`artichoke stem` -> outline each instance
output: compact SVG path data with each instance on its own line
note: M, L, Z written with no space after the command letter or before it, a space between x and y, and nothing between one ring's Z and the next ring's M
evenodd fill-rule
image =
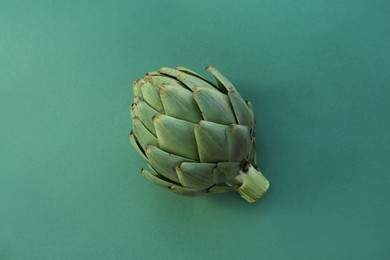
M237 190L243 198L249 202L255 202L262 197L269 187L269 181L263 176L261 172L251 165L245 169L241 170L237 176L236 175L236 180L242 184L237 188Z

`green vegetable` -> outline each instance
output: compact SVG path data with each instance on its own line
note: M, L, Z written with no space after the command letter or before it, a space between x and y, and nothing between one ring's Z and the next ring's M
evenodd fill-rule
M253 110L250 102L243 99L229 80L213 67L205 67L208 71L214 75L218 84L214 84L193 71L182 67L175 68L162 68L155 72L148 72L144 78L136 80L133 85L134 95L134 101L130 108L133 125L133 130L130 134L131 143L143 158L148 162L149 170L142 169L141 174L148 180L173 192L184 195L198 195L208 193L218 193L237 190L243 198L250 202L254 202L261 197L270 184L257 168L255 150L255 119Z

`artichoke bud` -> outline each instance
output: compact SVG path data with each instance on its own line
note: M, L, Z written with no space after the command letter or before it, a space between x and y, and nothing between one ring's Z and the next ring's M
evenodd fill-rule
M213 67L205 67L216 79L217 84L212 83L192 70L182 67L175 68L162 68L155 72L148 72L144 78L136 80L133 85L134 100L130 107L133 129L130 134L130 140L136 150L148 162L149 170L142 169L141 174L148 180L175 193L192 196L208 193L218 193L236 190L245 199L250 202L258 200L269 187L269 183L257 168L256 162L255 125L255 118L251 102L243 99L229 80Z

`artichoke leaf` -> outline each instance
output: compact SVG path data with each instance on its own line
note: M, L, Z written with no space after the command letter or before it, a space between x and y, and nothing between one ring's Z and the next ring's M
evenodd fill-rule
M236 123L235 116L232 109L228 96L216 90L210 89L200 88L196 88L193 93L193 97L197 103L203 116L204 120L222 124L227 124L225 125Z
M195 126L195 136L199 154L200 162L212 162L228 161L228 148L226 136L225 132L228 126L201 120L199 124Z
M236 177L239 173L241 169L241 165L240 162L219 162L213 172L216 183L225 183L233 187L237 186L239 184L236 179Z
M254 138L256 134L256 121L255 114L252 103L250 102L252 101L246 101L246 103L248 107L252 114L253 118L253 123L251 127L251 134Z
M242 125L246 125L252 127L254 122L254 116L252 112L245 101L241 96L236 90L229 90L228 92L228 96L232 105L234 113L236 117L239 124Z
M141 156L144 160L148 161L148 160L144 153L142 147L141 149L140 145L136 139L135 135L134 135L133 131L131 131L129 136L131 144L132 144L135 149Z
M153 118L159 113L154 109L146 102L140 99L137 103L134 104L135 108L136 114L145 126L152 134L156 136L156 133L155 128L153 122Z
M164 75L158 76L158 75L156 76L146 76L145 79L147 81L150 83L157 89L161 86L164 85L169 84L167 85L172 85L184 88L186 88L183 84L174 78Z
M252 149L251 154L249 160L254 167L257 168L257 164L256 151L256 139L253 137Z
M235 88L231 82L221 73L216 69L210 66L209 66L205 68L208 71L214 76L219 84L219 85L224 91L222 92L226 93L230 90L235 90Z
M159 112L164 112L164 110L159 94L158 89L149 82L144 82L146 83L142 84L140 88L142 93L143 99L153 108Z
M213 170L216 166L216 163L199 163L185 162L175 169L179 178L180 183L184 186L190 188L199 189L203 189L208 188L213 185L214 185Z
M146 128L138 117L134 117L136 118L133 118L133 127L134 133L139 143L144 150L147 145L153 145L158 146L158 141L156 137Z
M144 177L149 181L155 184L164 188L168 188L170 189L174 184L162 179L158 177L158 174L153 174L149 171L144 169L141 169L141 175Z
M207 189L193 189L176 185L174 185L170 187L170 191L171 191L178 194L186 196L196 196L201 195L207 192Z
M226 134L228 147L228 161L233 162L240 162L244 159L248 159L252 149L253 148L252 143L252 138L250 134L250 127L243 125L236 125L234 124L229 126L226 130Z
M134 117L138 117L138 114L136 110L136 104L135 102L131 104L130 107L130 115L133 120Z
M225 185L216 185L208 189L208 192L211 193L223 193L228 192L236 189L234 188L236 187L233 187Z
M150 72L149 72L145 75L150 76L162 76L162 74L158 72L154 71Z
M199 74L187 68L183 67L176 67L176 70L178 70L182 72L184 72L190 75L195 76L199 78L204 81L205 81L211 85L213 85L216 89L215 85L205 78Z
M192 92L187 89L180 87L169 85L164 85L159 88L160 94L161 99L166 113L166 115L170 116L195 123L198 123L202 119L202 115L195 101L192 97Z
M195 76L182 72L176 78L190 89L194 91L197 88L203 88L208 89L217 90L215 87L206 81L203 80Z
M159 73L167 75L172 77L177 78L182 72L179 71L175 69L166 67L163 67L158 70L159 72Z
M155 146L151 145L146 148L145 152L150 164L158 173L166 178L175 182L179 183L179 179L176 172L176 167L180 166L184 162L191 162L192 160L169 153Z
M245 101L248 107L252 113L254 117L255 112L254 114L254 112L253 105L251 101L247 100Z
M194 134L194 130L195 124L182 120L178 119L165 115L156 115L153 120L160 148L170 153L194 160L198 160L198 155L196 142Z
M149 181L159 186L164 188L168 188L171 191L178 194L188 196L195 196L200 195L207 192L207 190L203 189L204 190L196 189L192 189L180 186L160 178L158 174L152 170L151 171L155 173L151 173L149 170L142 169L141 171L141 175L147 179Z
M254 118L254 114L250 112L250 109L245 101L241 96L236 90L232 83L221 73L216 69L210 66L205 69L214 75L220 86L226 91L222 91L228 94L231 103L238 122L240 124L252 126Z
M143 79L138 79L134 81L133 85L133 89L134 97L137 97L142 98L142 93L140 88L145 82L145 80Z

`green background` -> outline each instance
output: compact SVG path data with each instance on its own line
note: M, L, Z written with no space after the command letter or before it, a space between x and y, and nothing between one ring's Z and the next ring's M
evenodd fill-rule
M390 1L340 0L195 1L16 1L0 0L0 259L328 259L390 259L390 136ZM258 121L258 159L260 167L272 184L263 200L255 204L246 203L235 193L188 198L172 194L147 182L138 173L145 164L132 148L128 139L131 124L128 109L132 99L132 81L162 66L185 66L205 74L203 67L211 64L229 77L244 97L253 101Z

